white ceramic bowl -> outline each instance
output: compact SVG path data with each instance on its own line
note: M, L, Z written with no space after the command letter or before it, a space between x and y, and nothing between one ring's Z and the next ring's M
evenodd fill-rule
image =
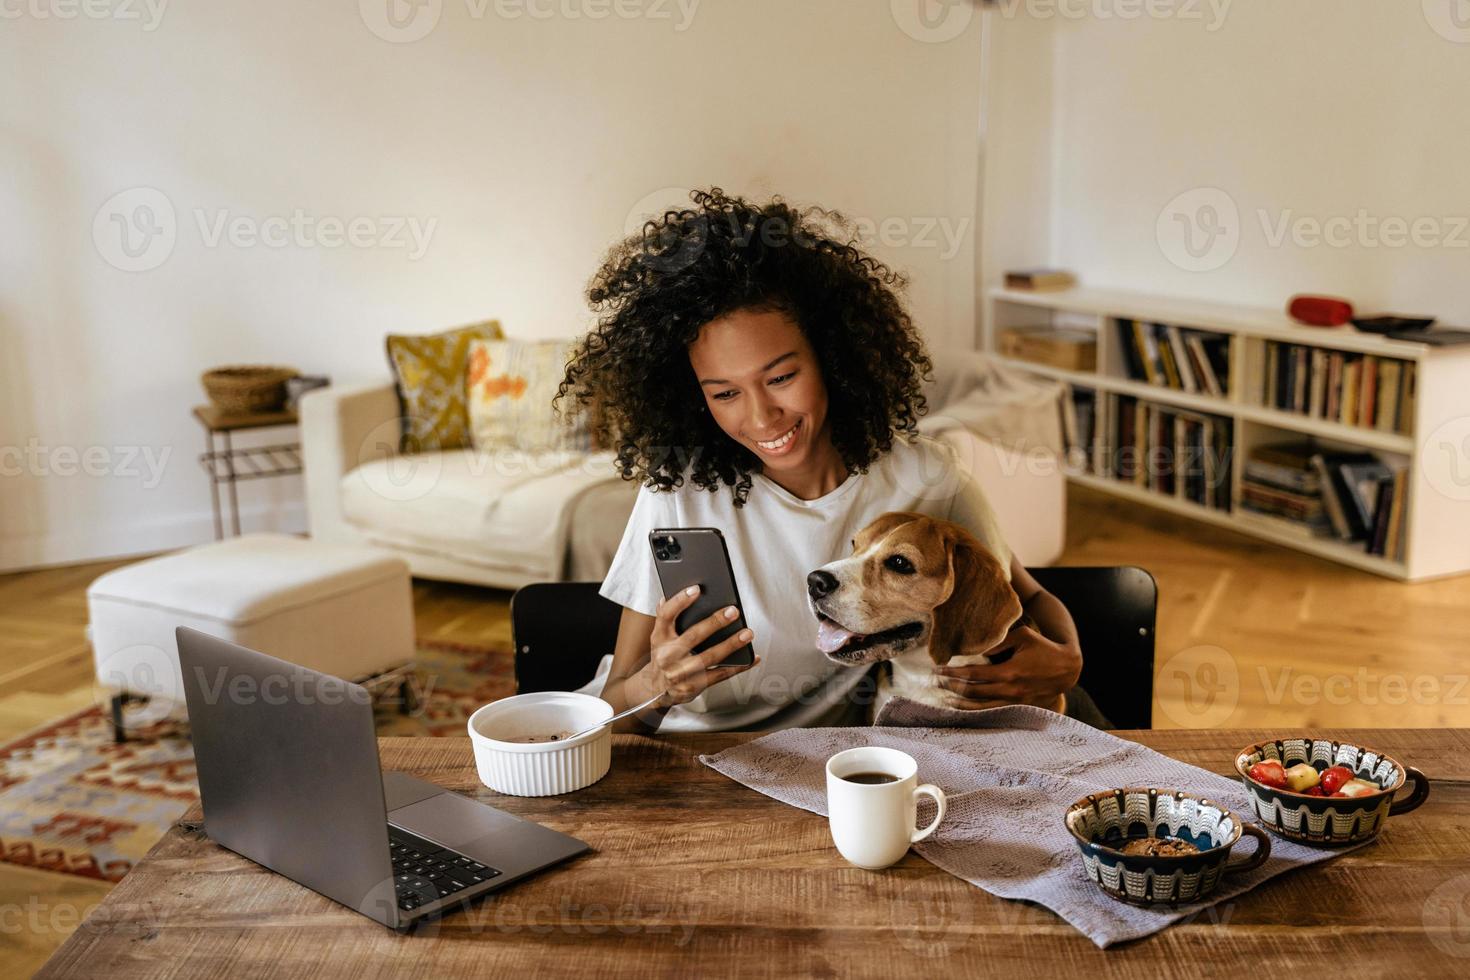
M589 786L605 776L611 766L611 725L575 739L547 742L516 742L509 739L565 732L574 733L608 719L614 714L612 706L599 698L570 692L540 692L507 697L478 708L467 721L479 777L486 786L503 794L522 796L546 796L567 793Z

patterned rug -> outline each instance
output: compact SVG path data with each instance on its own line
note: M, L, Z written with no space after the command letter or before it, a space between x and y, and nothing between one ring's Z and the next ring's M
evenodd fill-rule
M127 743L115 743L106 706L93 706L0 747L0 862L108 881L119 881L198 797L192 752L186 724L165 720L130 729ZM374 710L380 736L463 736L468 716L480 705L514 693L513 658L509 650L433 642L420 643L414 665L420 700L414 713L403 714L396 693L379 699Z

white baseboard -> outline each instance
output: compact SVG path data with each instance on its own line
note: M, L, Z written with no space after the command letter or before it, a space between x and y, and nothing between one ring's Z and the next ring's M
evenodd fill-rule
M169 551L215 540L212 512L206 510L145 523L118 522L96 527L60 529L34 535L0 538L0 573ZM242 532L269 531L288 533L305 533L307 523L304 502L297 501L284 504L267 503L241 506L240 521ZM225 533L230 533L230 524L226 516Z

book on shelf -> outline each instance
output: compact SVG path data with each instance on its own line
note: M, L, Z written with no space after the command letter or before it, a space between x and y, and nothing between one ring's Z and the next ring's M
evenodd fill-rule
M1180 382L1180 387L1190 393L1198 393L1201 388L1194 375L1185 346L1184 340L1178 327L1173 325L1166 325L1165 331L1168 342L1168 349Z
M1386 359L1379 362L1378 373L1377 410L1374 414L1373 427L1379 431L1392 432L1398 431L1397 413L1399 404L1399 388L1404 362Z
M1354 427L1404 435L1412 430L1413 396L1416 366L1409 361L1266 340L1261 376L1254 388L1262 406Z
M1366 553L1402 560L1408 470L1402 465L1392 464L1369 452L1328 452L1311 439L1256 447L1243 465L1240 508L1270 519L1273 526L1300 536L1329 537L1361 546Z
M1320 487L1320 477L1311 464L1313 448L1309 442L1276 444L1258 447L1252 452L1244 467L1243 476L1277 487L1299 493L1317 493Z
M1070 468L1083 471L1090 470L1089 459L1093 438L1096 394L1092 389L1068 385L1062 400L1062 420L1067 464Z
M1360 427L1369 428L1373 427L1377 402L1377 375L1378 359L1370 356L1365 358L1359 400L1359 414L1355 424Z
M1331 533L1331 526L1320 491L1320 476L1312 463L1315 447L1310 441L1257 446L1247 459L1242 472L1240 505L1243 510L1273 518L1305 536L1321 536Z
M1007 271L1004 278L1006 288L1045 291L1066 289L1076 285L1076 280L1073 274L1064 270L1045 268L1035 268Z
M1170 324L1148 323L1119 317L1115 320L1124 369L1129 379L1191 393L1203 393L1223 398L1228 394L1230 336L1185 328Z
M1327 352L1320 348L1314 348L1310 355L1310 389L1308 401L1308 413L1310 417L1320 419L1325 417L1326 384L1327 378Z
M1223 387L1215 373L1215 369L1201 334L1191 333L1184 339L1195 375L1204 384L1206 393L1215 397L1224 397L1225 392Z
M1408 490L1408 467L1397 467L1394 472L1394 479L1391 506L1388 521L1385 551L1380 553L1385 557L1398 561L1404 561L1404 518L1406 507L1406 498Z
M1230 491L1232 421L1226 417L1181 409L1125 394L1103 392L1097 395L1099 429L1093 441L1093 471L1096 475L1130 484L1149 493L1228 512L1232 498Z

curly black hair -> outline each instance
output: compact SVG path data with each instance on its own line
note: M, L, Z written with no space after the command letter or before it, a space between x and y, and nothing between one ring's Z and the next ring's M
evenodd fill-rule
M736 311L785 312L797 323L815 352L828 393L831 440L850 472L862 472L891 447L895 433L912 434L927 408L920 386L933 370L925 345L898 297L907 279L859 249L849 222L840 213L815 207L796 209L778 197L756 205L716 188L690 193L693 206L669 210L611 248L586 291L599 323L575 345L552 405L559 416L562 397L573 394L572 416L585 412L598 445L616 448L616 464L623 477L665 490L679 486L686 474L701 490L732 486L735 506L742 507L762 462L756 454L724 433L706 408L686 351L704 325Z

